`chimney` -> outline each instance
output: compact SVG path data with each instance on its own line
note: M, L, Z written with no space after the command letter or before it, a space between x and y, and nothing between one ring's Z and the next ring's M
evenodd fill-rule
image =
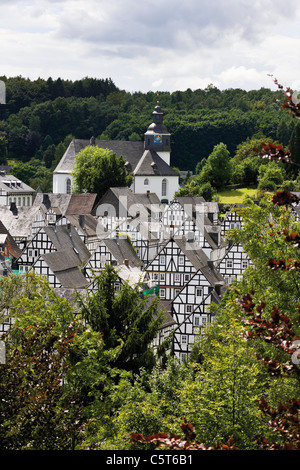
M84 215L79 215L79 224L82 229L84 229L85 221Z
M13 215L16 216L18 215L18 210L16 204L16 202L11 202L10 205L10 211L12 211Z
M49 195L47 194L43 194L43 200L42 202L47 208L50 207L50 202Z
M129 267L129 259L124 259L124 265L128 267Z

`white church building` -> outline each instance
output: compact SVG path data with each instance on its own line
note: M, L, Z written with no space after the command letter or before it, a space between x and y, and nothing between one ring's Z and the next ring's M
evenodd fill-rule
M53 193L60 194L70 194L72 191L72 172L76 162L76 155L88 145L95 145L100 148L108 149L116 153L117 157L123 157L127 171L133 174L133 183L130 189L135 193L146 193L148 190L151 193L156 193L161 202L168 204L173 199L175 191L179 190L179 180L178 173L170 167L170 157L171 149L169 132L163 122L163 113L158 102L152 114L152 121L144 135L144 142L97 140L93 138L89 140L73 139L53 173Z

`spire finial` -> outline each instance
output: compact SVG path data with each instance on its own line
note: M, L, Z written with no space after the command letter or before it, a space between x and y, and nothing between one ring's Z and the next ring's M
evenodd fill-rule
M157 104L159 104L159 93L157 90Z

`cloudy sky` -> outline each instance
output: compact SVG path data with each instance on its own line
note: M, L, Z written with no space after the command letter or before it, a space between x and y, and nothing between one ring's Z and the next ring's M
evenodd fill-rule
M21 75L32 79L53 77L74 80L88 76L98 78L111 78L118 87L130 92L156 90L169 91L204 88L211 83L221 89L231 88L258 89L262 87L275 88L268 74L272 74L284 85L300 89L300 0L83 0L0 0L0 75L13 76Z

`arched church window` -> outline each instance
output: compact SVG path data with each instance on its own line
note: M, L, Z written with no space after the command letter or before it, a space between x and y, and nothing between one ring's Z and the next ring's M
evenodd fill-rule
M147 186L149 185L149 181L147 177L144 181L144 185Z
M162 196L166 196L167 194L167 181L168 180L164 179L162 181Z
M71 180L69 177L66 181L66 192L67 194L71 194Z

